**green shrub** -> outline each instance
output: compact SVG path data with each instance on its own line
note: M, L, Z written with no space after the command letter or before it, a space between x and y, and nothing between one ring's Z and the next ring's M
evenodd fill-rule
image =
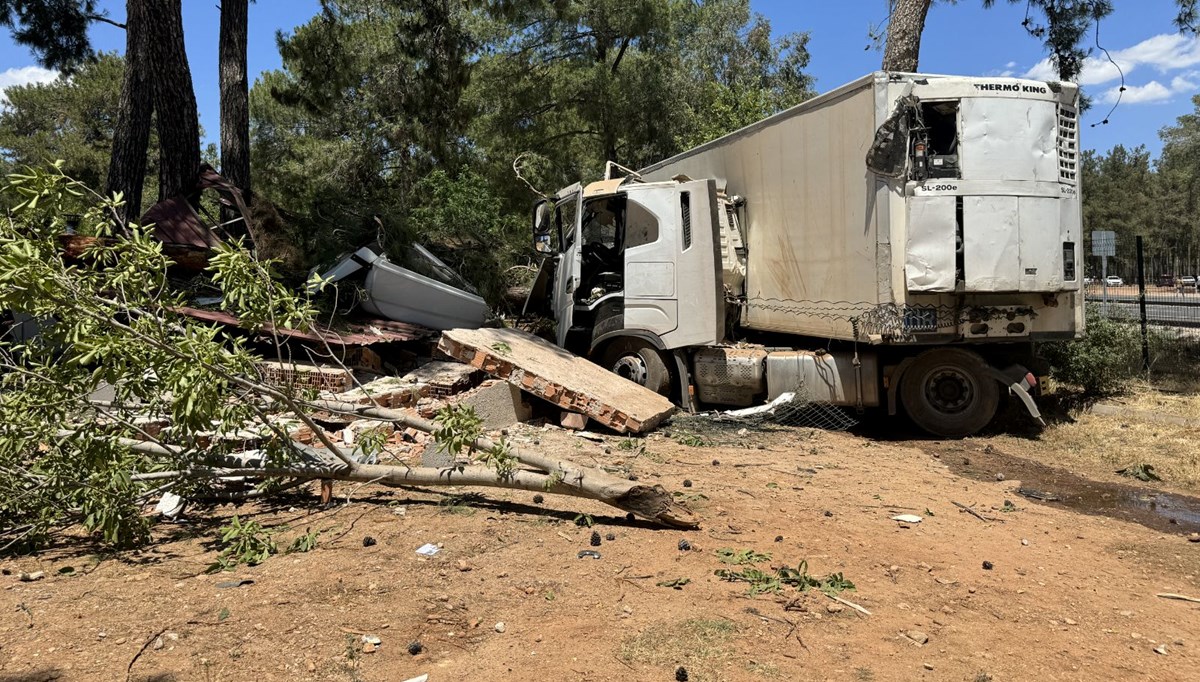
M1064 383L1078 385L1089 395L1105 395L1117 392L1130 379L1140 375L1142 362L1140 333L1136 324L1105 316L1099 306L1089 305L1086 312L1086 336L1081 340L1047 343L1042 348L1042 354L1051 364L1054 378Z

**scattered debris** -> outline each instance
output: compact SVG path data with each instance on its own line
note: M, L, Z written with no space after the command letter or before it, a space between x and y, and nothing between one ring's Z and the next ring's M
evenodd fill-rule
M675 678L676 682L688 682L689 678L688 671L683 666L679 666L675 671Z
M997 520L985 516L970 507L954 501L951 501L951 503L962 510L983 521L990 522Z
M1154 652L1161 655L1165 655L1168 653L1165 644L1160 644L1153 649Z
M902 523L915 524L921 523L923 519L920 516L912 514L902 514L891 517L891 520L897 521Z
M402 682L428 682L429 678L429 674L424 674L405 680Z
M599 552L592 550L581 550L577 556L579 559L588 558L597 559L597 560L601 559L601 555Z
M161 498L155 507L154 511L167 519L174 520L182 513L186 505L186 501L180 496L170 492L164 492Z
M254 579L239 579L237 580L233 580L218 582L215 586L219 589L225 589L236 588L248 585L254 584Z
M46 574L42 571L36 571L34 572L23 572L19 574L19 580L22 582L31 582L43 579Z
M506 630L506 626L504 622L497 622L494 626L495 632L500 633L504 633Z
M1200 603L1200 598L1192 597L1180 594L1170 593L1159 593L1154 596L1161 598L1173 600L1178 600L1196 603Z
M656 586L672 588L680 591L683 587L691 582L690 578L681 577L656 583Z
M1143 482L1162 481L1161 477L1155 473L1153 464L1139 463L1116 470L1117 474L1133 478Z
M982 568L985 570L992 570L994 566L992 562L986 560L982 562Z
M691 543L685 539L681 539L678 543L678 550L682 552L691 551L692 547Z
M424 651L424 645L418 640L414 640L407 645L406 649L409 654L413 656L416 656L420 654Z
M616 536L614 533L610 532L605 535L605 540L611 542L616 540Z
M1017 493L1028 498L1046 502L1062 501L1060 497L1052 493L1046 492L1024 487L1017 488Z
M916 630L905 631L904 636L913 642L919 645L925 645L929 640L929 636L924 632Z
M370 536L365 536L362 541L363 547L370 547L376 545L377 543L376 539Z
M431 543L427 543L417 549L416 553L423 556L431 557L436 555L441 549L435 544Z
M532 499L533 503L539 505L544 502L544 496L541 494L535 494Z

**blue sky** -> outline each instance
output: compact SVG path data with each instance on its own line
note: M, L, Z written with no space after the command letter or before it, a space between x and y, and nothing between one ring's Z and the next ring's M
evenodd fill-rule
M1160 147L1157 131L1191 109L1190 96L1200 91L1200 39L1177 35L1172 24L1173 0L1115 0L1116 12L1101 24L1100 41L1124 71L1128 90L1107 124L1084 128L1084 146L1105 151L1116 144L1144 144L1157 154ZM931 9L922 45L921 71L970 75L1005 75L1052 78L1041 43L1027 35L1021 25L1025 4L1013 6L1001 0L991 10L983 10L980 0L959 0L958 5L937 4ZM770 18L774 32L810 31L811 74L817 78L817 89L823 92L878 68L882 54L868 47L870 26L879 24L886 16L886 0L750 0L754 10ZM201 117L208 140L216 139L218 127L217 70L218 0L183 0L185 35ZM317 12L318 0L260 0L250 8L249 65L252 76L280 65L274 35L303 23ZM1079 79L1096 104L1084 117L1085 126L1100 122L1112 107L1120 80L1116 69L1104 59L1092 58ZM55 76L37 67L31 53L0 34L0 87ZM94 44L100 49L124 51L124 36L121 30L99 24L93 31ZM124 17L123 1L105 0L101 4L118 20Z

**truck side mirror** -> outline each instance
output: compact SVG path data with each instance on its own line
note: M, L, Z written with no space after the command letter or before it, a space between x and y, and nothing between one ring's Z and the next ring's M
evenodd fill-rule
M536 255L547 256L554 255L551 233L554 227L553 219L553 206L547 200L542 200L535 205L533 219L533 245Z

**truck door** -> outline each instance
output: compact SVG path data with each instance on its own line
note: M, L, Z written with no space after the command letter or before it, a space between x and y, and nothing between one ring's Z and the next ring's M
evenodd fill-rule
M582 261L582 255L579 234L579 221L581 196L580 187L577 183L559 193L562 198L555 204L555 221L559 236L560 251L556 271L556 278L553 303L557 325L557 345L563 346L572 323L575 292L580 280Z

